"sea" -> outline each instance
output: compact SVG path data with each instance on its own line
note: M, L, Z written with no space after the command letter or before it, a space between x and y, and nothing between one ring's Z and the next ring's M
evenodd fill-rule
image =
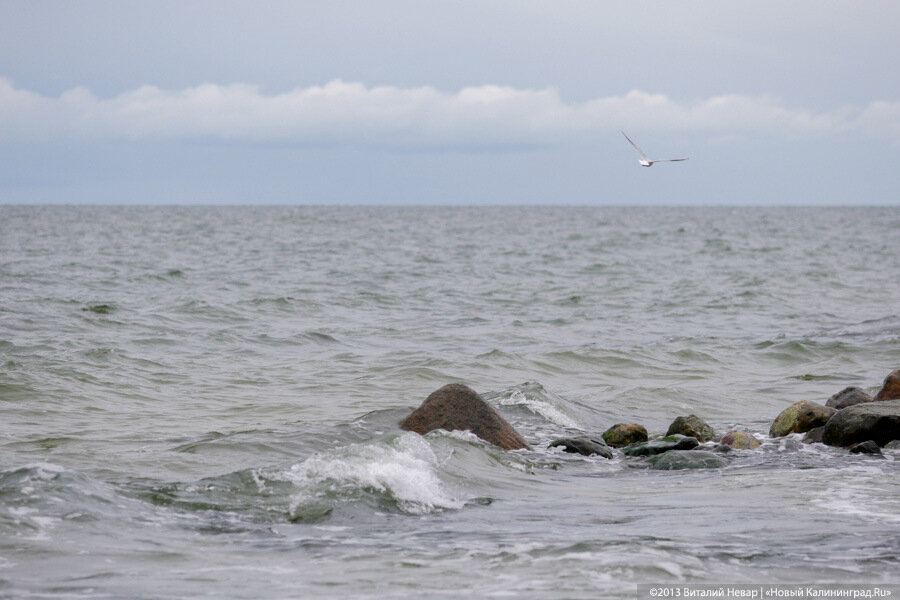
M769 426L782 409L801 399L820 403L849 385L875 393L888 373L900 367L900 208L732 207L236 207L0 206L0 597L21 599L564 598L639 598L644 585L900 584L900 450L870 457L803 441L800 434L770 439ZM616 423L637 423L659 437L676 416L699 415L720 434L733 429L754 433L762 447L729 452L717 468L660 471L643 458L583 456L548 447L557 437L599 435ZM462 431L406 432L398 424L432 392L450 382L474 388L529 441L530 450L505 451Z

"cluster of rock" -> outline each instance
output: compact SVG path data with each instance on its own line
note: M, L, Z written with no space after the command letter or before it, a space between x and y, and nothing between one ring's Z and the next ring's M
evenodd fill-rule
M880 447L900 447L900 370L895 370L886 377L879 392L873 397L858 387L849 387L835 394L823 405L808 401L800 401L788 407L777 417L770 430L770 436L777 437L793 433L805 433L804 443L822 443L832 446L844 447L855 453L881 454Z
M804 443L818 442L845 448L854 453L881 454L881 447L900 447L900 370L895 370L887 376L880 391L873 397L858 387L849 387L834 395L823 405L804 400L794 403L777 416L769 431L770 438L781 437L794 433L805 433ZM663 437L651 439L642 424L617 423L598 437L570 437L553 440L549 447L559 447L568 452L612 458L616 449L624 455L646 457L654 469L713 468L725 465L721 454L734 449L754 449L762 444L752 433L734 430L718 437L712 427L695 415L676 417ZM449 384L434 392L400 424L403 429L423 434L436 429L470 431L483 440L508 450L528 449L528 443L507 421L472 389L462 384Z

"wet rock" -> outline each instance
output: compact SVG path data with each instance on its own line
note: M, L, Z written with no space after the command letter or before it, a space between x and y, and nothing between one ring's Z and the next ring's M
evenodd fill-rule
M830 397L825 405L839 410L861 403L873 401L873 397L860 388L851 386L846 388Z
M668 428L666 435L678 434L695 438L699 441L704 443L715 439L715 433L712 427L696 415L678 416Z
M670 451L662 454L653 456L648 459L651 464L651 469L658 470L708 469L711 468L721 468L727 464L726 460L712 452L701 450L694 450L687 452Z
M896 439L900 439L900 399L859 404L842 410L828 420L823 433L823 442L827 445L845 447L860 442L871 440L880 446Z
M891 372L885 379L882 387L876 395L874 401L878 402L896 399L900 399L900 369Z
M822 443L823 435L825 427L823 426L813 428L807 432L802 441L804 443Z
M849 452L855 454L865 454L883 456L880 448L878 444L871 440L854 444L848 447Z
M761 444L757 438L753 434L741 431L728 431L722 438L720 442L723 445L731 447L735 449L753 449L758 448Z
M497 411L484 401L478 393L463 384L448 384L429 395L424 402L405 419L400 424L401 428L418 433L423 435L435 429L454 430L468 430L480 438L507 450L528 448L526 441Z
M825 425L830 417L837 412L834 408L803 400L791 405L779 414L774 421L769 432L770 437L781 437L793 433L804 433L816 427Z
M675 450L690 450L699 446L699 441L695 438L677 434L643 442L639 442L622 448L622 452L628 456L649 456L656 455Z
M586 437L578 437L574 438L563 438L552 441L548 447L562 447L564 451L572 453L578 453L587 456L594 455L598 455L608 459L613 458L613 451L604 441Z
M731 446L720 443L713 447L712 452L724 454L732 452L733 448Z
M900 450L900 440L893 440L884 445L884 449L893 450Z
M647 431L642 425L636 424L625 424L621 423L614 425L602 434L602 438L608 446L619 448L635 443L640 442L647 441L648 437Z

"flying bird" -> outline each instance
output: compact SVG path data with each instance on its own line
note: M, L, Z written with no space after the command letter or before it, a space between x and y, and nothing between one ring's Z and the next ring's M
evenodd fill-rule
M688 160L688 158L664 159L648 159L645 154L638 145L627 136L623 130L622 133L631 145L636 149L640 156L639 163L641 166L650 167L656 162L675 162Z

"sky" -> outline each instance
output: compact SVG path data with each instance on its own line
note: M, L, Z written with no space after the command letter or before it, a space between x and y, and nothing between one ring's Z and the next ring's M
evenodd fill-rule
M900 54L900 3L893 1L546 1L302 1L156 0L151 2L0 0L0 204L90 204L591 205L900 205L900 82L895 65ZM653 158L689 157L689 161L642 167L623 130Z

